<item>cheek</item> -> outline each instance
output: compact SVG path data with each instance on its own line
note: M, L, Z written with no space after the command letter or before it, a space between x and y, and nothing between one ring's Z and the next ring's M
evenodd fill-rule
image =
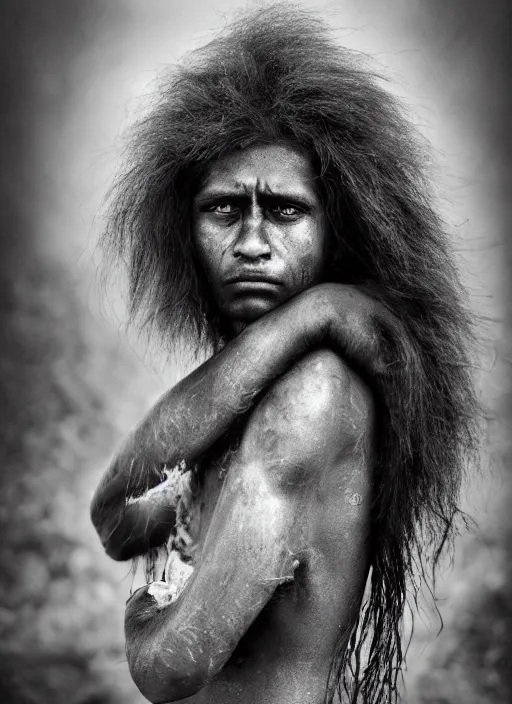
M208 275L214 275L220 270L223 258L223 253L225 248L222 239L214 235L203 229L199 229L194 236L194 241L198 257L204 269Z
M324 268L325 262L325 256L324 235L320 235L315 232L311 233L307 232L302 238L297 238L294 243L292 256L294 264L293 268L294 280L295 285L302 287L306 287L318 281Z

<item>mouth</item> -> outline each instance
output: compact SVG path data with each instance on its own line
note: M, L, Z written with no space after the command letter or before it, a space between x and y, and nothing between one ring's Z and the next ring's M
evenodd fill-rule
M281 286L283 284L276 278L262 273L254 272L245 272L238 275L228 278L225 283L226 286L234 285L238 284L245 285Z
M278 290L283 284L275 279L267 275L252 273L245 273L229 278L224 285L224 289L229 296L254 296L267 298L269 296L274 299L278 294Z
M248 322L255 320L279 304L286 296L286 283L269 274L253 270L251 271L243 271L226 278L223 283L221 297L224 314L230 319Z

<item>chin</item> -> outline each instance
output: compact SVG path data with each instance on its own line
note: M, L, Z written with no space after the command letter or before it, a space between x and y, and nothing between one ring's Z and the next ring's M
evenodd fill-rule
M240 301L234 302L223 311L224 318L225 317L234 323L240 323L246 325L258 319L278 306L281 301L256 299L251 301Z

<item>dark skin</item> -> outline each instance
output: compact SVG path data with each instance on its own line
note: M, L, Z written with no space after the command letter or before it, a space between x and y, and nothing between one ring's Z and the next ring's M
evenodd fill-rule
M108 553L115 559L127 559L165 541L175 520L166 483L159 484L151 467L196 461L208 451L210 455L225 451L221 438L242 414L251 411L235 449L227 462L225 480L203 466L202 495L207 505L193 539L197 545L194 572L176 602L165 599L165 586L140 588L128 601L126 613L127 654L132 675L141 692L152 702L320 704L324 700L330 664L337 642L347 638L356 619L367 574L374 435L373 398L364 383L331 348L346 352L372 375L383 373L385 362L376 324L377 317L396 327L396 322L374 301L354 287L321 283L328 235L309 160L302 152L287 146L260 145L221 159L212 167L194 202L194 234L199 255L212 283L212 293L233 339L218 353L163 396L126 441L106 473L93 499L92 518ZM157 486L134 502L125 501L141 486Z

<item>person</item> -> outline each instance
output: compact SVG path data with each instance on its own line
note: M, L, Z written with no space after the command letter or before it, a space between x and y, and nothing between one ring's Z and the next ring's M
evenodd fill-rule
M461 475L476 446L476 407L469 353L471 325L444 230L423 172L423 153L400 108L361 60L333 42L321 20L285 4L246 13L164 79L157 104L134 132L130 160L115 189L105 237L106 247L128 264L132 318L160 332L162 343L176 349L182 340L212 355L162 397L122 444L94 495L90 514L109 556L122 561L167 546L165 576L136 591L127 602L125 628L129 669L139 689L151 702L320 704L344 696L353 702L394 702L399 696L398 680L404 657L400 633L408 589L413 594L453 534Z

